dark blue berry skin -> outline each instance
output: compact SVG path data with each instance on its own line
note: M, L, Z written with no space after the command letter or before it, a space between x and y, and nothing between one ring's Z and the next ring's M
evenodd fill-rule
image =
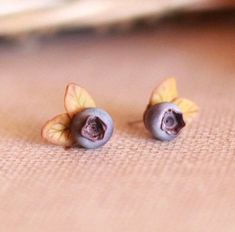
M71 129L71 134L75 142L75 145L80 146L87 149L94 149L102 146L108 142L112 135L113 131L113 121L109 114L103 110L98 108L87 108L80 112L72 118Z
M178 136L181 130L185 125L185 124L181 110L174 104L173 103L163 102L165 103L161 103L151 106L149 106L145 112L144 117L144 122L146 129L148 129L153 136L155 138L162 141L168 141L172 140Z

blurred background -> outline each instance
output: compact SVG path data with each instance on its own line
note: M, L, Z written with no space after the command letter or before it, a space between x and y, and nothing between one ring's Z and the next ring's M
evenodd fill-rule
M163 18L183 14L214 11L215 12L228 10L230 14L235 12L231 12L234 8L235 4L235 0L146 0L142 1L138 0L33 0L0 0L0 37L11 37L28 34L41 34L52 33L60 31L77 31L83 29L92 29L97 28L103 30L109 28L121 27L123 30L131 27L142 20L147 20L148 23L154 23Z

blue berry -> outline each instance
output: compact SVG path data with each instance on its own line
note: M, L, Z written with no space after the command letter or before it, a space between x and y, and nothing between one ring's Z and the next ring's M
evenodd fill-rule
M158 104L148 107L144 115L144 122L145 126L150 132L153 136L155 138L162 141L169 141L177 137L181 130L185 125L185 123L183 119L183 115L181 111L175 104L165 102L163 103Z
M76 145L81 146L88 149L92 149L97 148L103 145L108 142L108 141L111 137L113 132L113 123L112 119L109 114L101 109L97 108L86 108L86 109L74 116L74 117L71 124L71 133Z

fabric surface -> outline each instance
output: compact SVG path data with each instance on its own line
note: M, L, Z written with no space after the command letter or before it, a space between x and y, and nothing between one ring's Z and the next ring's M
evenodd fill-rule
M35 232L70 231L89 232L93 231L112 232L127 231L154 232L158 231L171 232L196 232L200 231L231 232L235 230L235 78L235 32L233 23L194 24L164 25L150 31L142 31L120 35L70 35L37 43L33 40L27 40L20 45L0 45L0 226L0 232ZM58 114L64 112L63 101L65 86L68 82L75 82L86 88L94 98L98 106L107 110L112 116L115 122L115 132L110 142L102 148L95 150L72 149L68 150L45 143L40 136L40 130L45 121ZM176 76L180 94L196 102L200 107L200 115L183 132L176 140L168 143L153 140L141 123L133 126L128 126L129 121L141 119L150 94L155 85L166 76Z

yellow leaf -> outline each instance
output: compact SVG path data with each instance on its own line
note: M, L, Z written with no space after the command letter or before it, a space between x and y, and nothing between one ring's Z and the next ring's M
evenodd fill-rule
M176 104L181 110L183 114L184 119L186 122L190 122L197 114L199 110L198 106L193 102L187 99L183 98L176 98L172 103Z
M49 142L53 144L59 145L67 147L71 146L73 143L73 141L70 132L70 126L71 120L68 114L62 114L55 117L47 122L42 129L42 137Z
M165 80L160 84L160 85L155 88L150 98L150 103L149 103L151 106L162 102L170 102L174 100L178 95L177 91L176 82L175 78L169 78Z
M67 112L71 118L77 113L81 111L86 108L93 107L95 107L95 103L91 96L90 96L86 90L77 85L73 83L69 84L68 83L65 94L65 108Z

